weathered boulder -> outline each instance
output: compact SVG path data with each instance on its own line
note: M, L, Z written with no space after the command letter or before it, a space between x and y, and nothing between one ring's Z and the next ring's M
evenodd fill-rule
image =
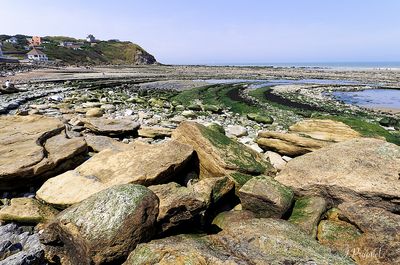
M160 138L170 137L172 134L172 129L161 127L144 127L142 125L138 131L138 134L140 137L153 138L155 139Z
M273 151L283 155L294 156L298 156L317 150L330 144L330 143L323 141L310 138L291 133L283 133L277 132L263 131L259 133L257 139L257 144L263 149L267 151Z
M172 180L178 176L192 158L193 150L190 146L174 141L169 141L162 144L155 144L151 145L138 142L132 144L130 149L122 152L109 150L105 150L95 155L90 159L74 170L66 172L51 179L47 180L37 192L37 197L41 200L53 205L63 208L81 201L93 194L110 187L119 184L133 183L135 184L150 185L166 183Z
M49 221L55 218L58 211L51 207L47 205L41 203L35 199L31 198L14 198L10 200L10 204L0 209L0 220L8 222L26 223L31 224L35 224Z
M288 221L299 226L304 232L308 234L314 238L316 238L317 232L317 227L320 220L327 207L327 204L324 198L320 197L303 197L296 200L292 213Z
M354 130L349 126L341 122L327 119L309 119L307 120L303 120L293 125L288 129L292 132L311 137L311 138L325 141L338 142L349 140L355 138L362 137L358 132Z
M88 134L86 136L85 134L85 139L88 146L90 148L95 152L100 152L104 150L109 149L116 151L125 151L132 147L129 145L113 139L109 137L105 136Z
M83 122L85 127L94 133L98 134L109 135L118 135L131 134L135 134L140 126L140 124L131 120L127 119L117 119L95 118L87 118L81 119Z
M152 241L148 243L139 244L135 250L129 256L124 265L139 264L269 264L273 265L286 264L355 264L350 258L333 253L326 247L320 245L314 240L302 232L298 227L284 220L272 219L249 219L234 223L215 235L208 236L188 235L180 235Z
M292 203L293 197L293 192L288 188L278 182L271 177L267 176L263 176L261 177L255 177L246 182L240 189L238 193L243 209L253 212L256 216L261 218L272 217L280 218L288 210Z
M46 250L46 258L52 262L58 261L62 264L100 264L121 262L138 243L150 239L155 231L154 227L158 212L158 199L156 195L144 186L129 184L115 186L100 192L69 208L60 213L57 217L45 227L40 239Z
M173 182L160 185L148 186L158 197L160 201L159 212L157 220L160 226L161 232L165 232L170 229L189 222L197 221L206 210L215 204L226 195L234 188L234 184L228 177L222 177L218 178L205 179L187 187L185 187Z
M297 195L315 195L324 197L337 205L340 202L363 200L369 205L379 207L396 212L400 211L400 183L398 179L400 170L400 147L396 145L377 139L360 138L335 144L291 160L281 172L277 175L276 180L285 185L293 188Z
M221 133L194 122L183 122L172 134L173 139L192 146L196 152L198 156L200 164L200 179L212 177L217 177L230 176L236 183L239 187L254 175L267 174L271 174L275 171L267 161L263 160L260 154L240 143L229 138Z
M39 178L56 174L58 171L67 170L79 163L79 156L85 154L87 150L86 142L81 138L68 139L65 135L64 130L64 124L58 119L32 115L33 116L0 116L0 190L9 190L22 187L26 187Z

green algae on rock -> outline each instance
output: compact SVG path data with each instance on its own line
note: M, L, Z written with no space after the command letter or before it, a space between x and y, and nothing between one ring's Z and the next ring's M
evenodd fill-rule
M100 264L113 262L122 260L135 248L138 243L150 239L153 235L155 231L154 227L158 212L158 199L156 195L144 186L129 184L125 184L112 187L93 195L87 199L65 210L58 215L56 219L49 223L45 228L40 241L45 245L47 258L51 261L61 260L66 263L79 264Z

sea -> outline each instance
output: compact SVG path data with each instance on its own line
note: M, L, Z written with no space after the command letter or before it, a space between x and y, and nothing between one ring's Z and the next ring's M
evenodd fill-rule
M207 64L205 65L212 66L252 66L274 67L297 68L320 68L343 69L400 69L400 61L394 61L390 62L297 62L275 63L227 63Z

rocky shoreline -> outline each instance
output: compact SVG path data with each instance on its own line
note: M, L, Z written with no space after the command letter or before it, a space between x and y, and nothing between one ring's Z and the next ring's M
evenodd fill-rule
M149 66L145 67L112 67L83 70L41 69L16 75L20 92L0 96L0 264L265 264L400 264L399 234L400 230L400 158L399 135L400 119L398 114L373 111L335 101L329 95L332 91L363 89L366 85L299 84L253 87L252 79L303 79L308 78L354 80L365 82L385 82L385 86L397 87L400 83L398 75L390 71L337 71L322 69L279 69L247 67ZM229 84L211 84L201 80L214 79L238 79Z

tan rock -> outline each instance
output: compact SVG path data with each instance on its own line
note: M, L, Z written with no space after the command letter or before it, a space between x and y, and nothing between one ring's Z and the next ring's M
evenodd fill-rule
M87 118L81 119L83 122L85 127L91 131L97 134L113 135L132 134L136 133L137 129L141 126L139 124L131 120L127 119L116 119L96 118Z
M57 172L56 168L62 166L64 171L70 169L65 162L71 159L75 159L78 155L86 152L86 144L84 140L80 138L72 139L67 139L64 132L64 124L58 119L32 115L34 116L0 116L0 190L7 190L29 185L44 174L51 175L50 171Z
M261 155L255 151L215 130L210 129L197 123L191 122L182 122L178 128L174 130L172 137L178 141L192 146L195 150L198 156L200 163L200 179L212 177L219 177L230 176L236 183L239 186L243 185L251 176L258 175L265 173L270 174L275 171L269 163L262 159Z
M256 218L255 214L253 212L245 210L241 210L237 211L227 211L219 213L213 220L212 223L214 225L221 229L224 229L234 225L235 222L239 222L250 219Z
M77 203L97 192L118 184L132 183L146 185L165 183L170 181L177 177L190 160L194 151L190 146L179 143L175 141L169 141L162 144L156 144L152 145L136 142L132 146L130 150L121 152L109 150L105 150L97 154L76 169L47 180L37 192L37 197L42 200L48 203L63 207Z
M283 184L292 187L298 195L313 195L322 196L333 202L338 202L362 200L367 202L372 205L392 211L400 211L400 184L399 180L400 164L400 147L396 145L377 139L360 138L331 145L324 148L291 160L281 172L277 175L276 179Z
M261 148L267 151L273 151L283 155L294 156L298 156L317 150L330 144L324 141L312 139L312 138L305 137L292 133L284 133L265 131L263 131L258 134L257 143Z
M341 122L327 119L309 119L307 120L303 120L293 125L288 129L292 132L308 136L315 139L326 141L339 142L349 140L355 138L362 137L358 132L354 130L349 126Z
M273 167L279 171L281 171L287 163L279 154L271 151L266 151L264 155L266 159L268 159L273 166Z
M41 203L35 199L31 198L13 198L10 203L11 204L0 209L0 220L7 222L15 222L20 223L35 224L49 221L55 218L58 211L51 207L47 205Z
M104 110L100 108L91 108L87 110L85 116L88 117L102 117L104 113Z
M123 142L118 141L106 136L96 135L87 134L86 136L85 134L85 139L88 146L90 148L95 152L100 152L104 150L109 149L116 151L125 151L131 148L131 146L127 144L121 143Z

